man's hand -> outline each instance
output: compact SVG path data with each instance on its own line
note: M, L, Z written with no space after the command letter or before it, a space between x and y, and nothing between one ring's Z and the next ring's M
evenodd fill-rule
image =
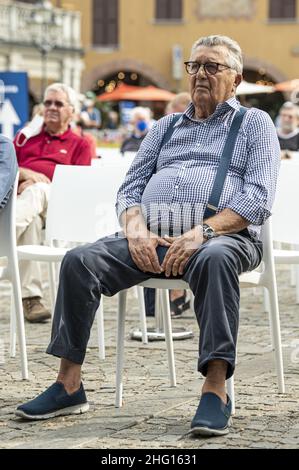
M171 243L148 230L144 221L144 220L140 206L129 208L129 209L123 213L121 222L128 242L129 250L133 260L139 269L144 272L150 272L155 274L159 274L163 272L160 265L156 249L158 245L170 247Z
M170 278L171 274L175 277L179 274L179 275L183 275L185 266L191 256L199 249L203 242L202 230L202 226L198 226L185 233L181 237L173 238L166 236L163 238L171 244L171 246L167 252L162 265L162 270L165 271L165 276Z
M23 191L28 187L34 184L36 184L31 180L26 180L19 184L18 189L17 191L18 195L22 194Z
M139 269L144 272L150 272L156 274L161 274L163 271L160 265L156 249L159 245L167 247L170 247L170 243L147 230L145 232L141 232L132 237L127 236L129 246L129 250L133 260Z
M33 182L31 184L42 182L50 184L51 182L49 178L45 175L41 173L25 168L19 168L19 183L21 183L29 180Z

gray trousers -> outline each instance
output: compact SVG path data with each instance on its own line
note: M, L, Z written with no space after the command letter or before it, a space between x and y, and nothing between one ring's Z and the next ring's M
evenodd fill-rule
M69 251L64 258L61 266L60 279L53 322L51 341L47 349L48 354L67 359L78 364L83 363L93 321L100 302L101 295L112 296L118 292L153 277L164 277L164 275L154 275L140 271L131 258L126 238L121 235L117 237L106 237L95 242ZM220 236L205 243L192 255L187 264L182 279L188 282L195 298L194 307L200 330L198 369L205 376L209 361L216 359L225 360L228 364L227 379L234 373L239 316L239 274L254 269L260 264L262 257L262 243L252 238L247 230L239 234ZM164 259L167 248L158 246L157 251L160 262Z

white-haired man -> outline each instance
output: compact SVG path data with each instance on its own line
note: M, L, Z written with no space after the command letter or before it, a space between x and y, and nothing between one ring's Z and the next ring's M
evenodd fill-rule
M49 86L45 92L43 107L43 124L36 134L27 140L21 131L16 137L15 146L20 172L17 203L17 241L19 245L40 244L42 231L45 221L50 190L50 184L57 164L76 165L91 165L91 149L86 139L74 133L70 127L77 104L77 95L75 91L65 84L56 83ZM27 321L32 322L42 322L50 318L51 314L42 303L42 293L41 276L39 263L34 262L20 261L20 269L24 314Z
M194 308L200 328L198 370L206 377L200 402L191 426L193 434L218 435L227 434L231 412L231 402L225 391L225 382L234 372L239 313L239 286L238 275L259 266L262 256L262 244L259 238L260 228L269 216L273 202L280 159L280 150L275 128L269 116L258 109L243 109L235 98L236 90L242 79L242 56L240 46L229 38L221 36L204 37L195 43L185 69L189 75L192 102L183 115L169 115L157 122L145 138L118 194L117 209L124 231L124 236L104 238L93 244L71 250L63 261L53 324L52 337L47 352L61 358L60 370L56 382L34 400L18 407L16 414L32 420L68 413L87 411L88 405L80 377L91 327L101 294L110 295L152 277L180 277L188 282L194 294ZM171 236L165 234L167 224Z

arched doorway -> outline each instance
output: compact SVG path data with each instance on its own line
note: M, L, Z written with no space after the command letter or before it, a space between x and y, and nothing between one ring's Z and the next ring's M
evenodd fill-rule
M96 89L98 89L98 93L105 91L105 86L109 84L108 80L115 79L124 81L124 83L143 86L150 85L154 85L161 88L170 89L170 84L159 72L147 64L131 59L127 59L123 60L117 60L105 63L97 66L91 71L83 75L82 87L84 92ZM121 77L121 79L119 77L119 73Z
M108 62L104 64L96 66L93 70L84 76L82 87L84 92L92 91L96 96L108 91L112 91L120 83L136 86L147 86L152 85L166 89L171 89L168 81L156 70L147 64L131 59L119 60ZM101 104L101 109L104 125L106 122L106 118L110 111L119 112L119 106L117 102L115 103ZM165 103L156 102L151 105L153 116L157 119L164 115L165 107ZM149 103L141 103L139 102L135 105L149 105Z

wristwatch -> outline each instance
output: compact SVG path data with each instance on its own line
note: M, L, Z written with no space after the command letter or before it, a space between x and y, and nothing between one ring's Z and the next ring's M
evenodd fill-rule
M217 235L213 228L207 224L203 224L203 236L206 240L210 240L211 239L217 237Z

